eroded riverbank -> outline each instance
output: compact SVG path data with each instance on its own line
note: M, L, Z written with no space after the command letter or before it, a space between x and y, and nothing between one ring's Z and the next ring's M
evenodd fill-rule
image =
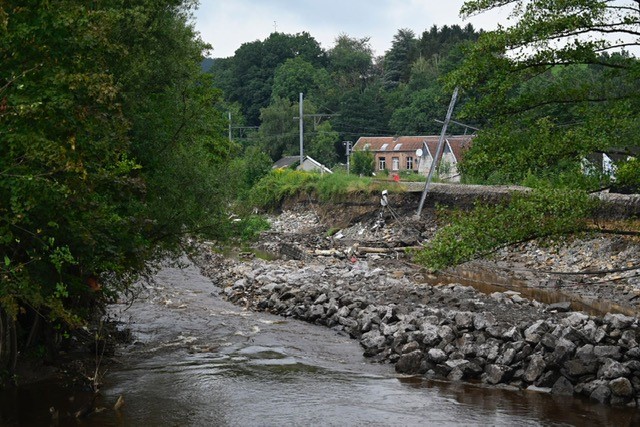
M484 293L460 284L436 286L426 283L426 274L398 258L399 254L392 250L359 252L358 248L373 241L367 239L375 233L377 241L387 241L385 249L393 249L393 242L411 240L410 234L424 236L430 228L396 227L359 222L337 232L345 244L323 234L318 212L288 212L273 220L274 230L264 235L260 246L273 249L284 248L283 254L298 260L265 261L257 259L240 262L224 259L213 253L207 253L199 261L202 271L222 287L228 299L248 309L270 312L330 327L358 340L370 360L393 363L398 372L457 382L476 382L519 390L541 390L556 396L584 397L595 402L637 408L640 392L640 356L638 318L620 313L592 315L584 312L574 312L575 304L564 302L546 304L515 291ZM635 272L619 275L608 289L612 295L634 295L636 284ZM583 254L583 260L567 262L585 267L585 263L610 262L600 251L597 257ZM637 247L628 242L617 247L625 249L626 262L637 262ZM620 251L609 255L620 258ZM575 258L582 254L574 248Z

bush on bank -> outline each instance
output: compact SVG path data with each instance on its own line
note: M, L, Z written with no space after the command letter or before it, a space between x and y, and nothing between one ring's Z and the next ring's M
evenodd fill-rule
M479 204L470 212L439 210L439 219L446 223L427 244L426 248L416 254L415 261L433 270L437 270L462 263L492 251L505 245L540 237L547 237L570 234L586 229L586 219L597 204L585 192L555 189L536 189L526 193L514 193L510 201L491 206Z

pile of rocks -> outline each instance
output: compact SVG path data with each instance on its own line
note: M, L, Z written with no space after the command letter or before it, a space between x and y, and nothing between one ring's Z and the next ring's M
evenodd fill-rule
M403 272L382 270L362 261L357 262L328 258L320 262L283 261L269 262L255 260L245 263L231 262L207 252L198 262L203 272L221 287L229 300L253 310L263 310L331 327L360 341L365 355L376 361L394 363L398 372L458 381L479 380L492 385L546 390L559 395L585 395L603 403L636 406L640 397L640 368L639 325L637 318L616 314L596 317L577 312L563 313L565 307L547 305L521 297L516 291L483 295L471 288L459 285L433 286L418 282Z

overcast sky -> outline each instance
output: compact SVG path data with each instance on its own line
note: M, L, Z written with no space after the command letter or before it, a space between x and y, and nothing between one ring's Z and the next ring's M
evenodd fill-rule
M464 0L260 0L200 0L200 8L195 14L195 24L203 39L214 47L211 57L230 57L243 43L266 39L274 30L289 34L294 34L306 31L326 49L332 48L336 37L342 33L358 38L370 37L370 43L376 55L381 55L389 49L394 35L402 28L410 28L417 36L434 25L440 26L457 24L463 26L471 22L476 29L492 30L499 23L506 24L507 12L485 14L463 21L458 14Z

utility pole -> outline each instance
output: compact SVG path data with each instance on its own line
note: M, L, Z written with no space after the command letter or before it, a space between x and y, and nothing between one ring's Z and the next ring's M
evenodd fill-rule
M439 140L435 157L433 159L426 182L425 187L420 202L417 213L417 217L419 218L430 186L431 180L439 162L443 150L446 131L451 118L454 107L457 100L458 92L458 86L454 90L443 125Z
M303 141L304 131L304 117L314 117L314 130L321 119L325 117L332 117L340 114L309 114L305 115L303 105L303 93L299 93L299 117L293 117L293 120L299 120L299 128L300 138L299 136L300 144L300 164L302 165L304 158L304 145Z
M231 118L231 113L229 110L228 115L228 138L230 142L232 139L232 135Z
M300 143L299 141L300 147L300 166L302 166L304 159L303 147L304 125L303 102L303 93L299 93L299 121Z
M347 165L347 174L350 174L350 161L351 147L352 141L343 141L343 145L346 147Z

